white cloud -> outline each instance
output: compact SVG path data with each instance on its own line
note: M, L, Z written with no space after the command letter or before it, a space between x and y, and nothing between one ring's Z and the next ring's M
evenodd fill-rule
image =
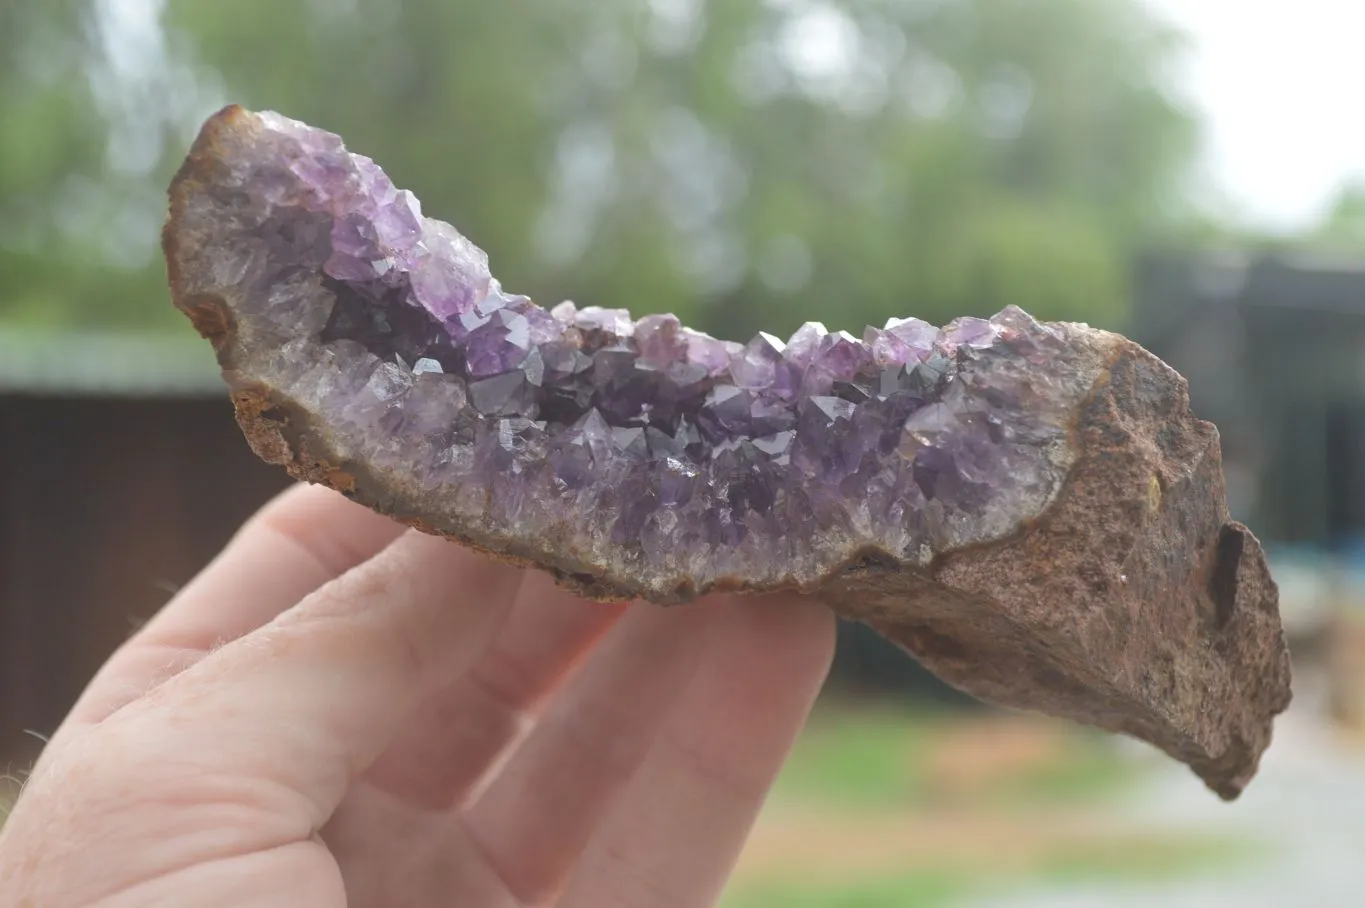
M1185 90L1206 115L1205 167L1216 186L1252 224L1288 230L1314 223L1345 180L1365 174L1365 98L1365 2L1347 0L1147 0L1168 19L1187 30L1195 44L1185 75Z

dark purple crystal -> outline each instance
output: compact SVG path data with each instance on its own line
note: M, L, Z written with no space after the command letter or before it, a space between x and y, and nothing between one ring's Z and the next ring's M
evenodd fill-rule
M500 374L518 368L531 354L530 326L526 317L507 308L495 312L481 325L471 332L465 340L465 357L469 376L477 378Z

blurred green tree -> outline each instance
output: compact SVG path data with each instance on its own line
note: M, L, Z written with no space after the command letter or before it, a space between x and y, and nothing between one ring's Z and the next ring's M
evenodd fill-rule
M558 298L679 314L733 337L762 326L785 332L810 317L847 329L909 313L937 321L1017 303L1039 315L1116 324L1124 315L1130 254L1181 220L1180 189L1194 146L1194 122L1167 94L1166 71L1180 42L1136 0L527 0L515 3L431 0L64 0L0 9L0 31L18 48L44 35L67 49L57 79L3 63L0 212L40 211L16 238L2 234L0 316L169 324L158 264L147 256L148 193L160 192L197 119L221 100L274 109L337 131L488 250L504 283L550 304ZM128 41L142 41L142 57L129 61Z
M167 309L163 267L157 259L157 234L164 209L164 187L173 154L182 154L192 117L204 108L204 100L190 95L195 83L183 77L191 68L166 46L157 22L155 0L46 0L42 4L0 0L0 321L61 328L79 324L182 327L183 319Z
M1345 250L1358 254L1365 248L1365 180L1345 185L1312 239L1316 245Z

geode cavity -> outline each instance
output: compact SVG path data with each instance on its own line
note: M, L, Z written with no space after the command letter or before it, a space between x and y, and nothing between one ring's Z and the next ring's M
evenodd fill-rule
M561 304L548 311L500 288L483 253L450 225L423 217L418 201L333 135L280 116L229 107L208 121L173 186L165 243L174 300L215 345L245 432L259 456L415 526L548 571L590 596L681 602L713 589L801 590L882 631L951 682L994 702L1066 716L1144 738L1189 764L1219 793L1233 797L1250 779L1290 690L1275 589L1256 538L1226 515L1217 431L1189 415L1184 382L1174 371L1123 337L1073 324L1041 324L1013 307L990 319L960 318L941 330L916 319L896 319L859 337L807 323L786 341L763 333L742 346L691 331L673 317Z

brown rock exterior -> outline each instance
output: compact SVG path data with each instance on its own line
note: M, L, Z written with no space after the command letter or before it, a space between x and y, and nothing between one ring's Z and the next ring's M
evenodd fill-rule
M1185 383L1175 372L1132 342L1120 341L1118 354L1078 418L1074 445L1081 453L1056 501L1031 524L1009 539L941 556L922 574L880 563L847 570L817 592L841 614L865 621L913 654L944 680L988 702L1064 717L1143 739L1188 765L1221 797L1235 799L1255 774L1261 755L1270 742L1272 721L1290 702L1290 662L1279 617L1278 592L1256 536L1227 516L1217 429L1188 413Z

